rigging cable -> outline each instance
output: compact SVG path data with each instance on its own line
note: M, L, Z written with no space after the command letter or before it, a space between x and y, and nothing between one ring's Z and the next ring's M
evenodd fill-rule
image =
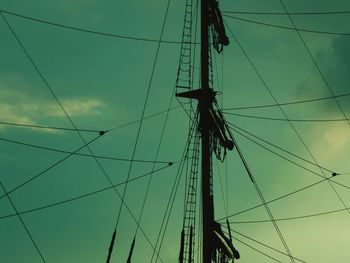
M259 253L271 259L276 262L283 263L283 262L267 254L256 248L254 248L254 247L239 239L235 237L231 237L235 240L242 244Z
M49 204L35 208L30 209L18 212L19 215L23 214L30 213L49 208L79 200L84 198L98 194L112 189L115 187L121 186L125 184L126 182L127 181L123 181L123 182L107 187L96 190L95 191L80 195L60 201ZM146 173L139 176L133 178L128 181L129 182L137 181L138 180L151 174L152 173ZM0 216L0 219L3 219L15 216L18 214L10 214L6 215ZM158 172L167 168L171 166L170 163L169 165L161 167L160 168L155 170L154 173Z
M76 129L72 128L54 126L42 125L31 124L17 123L0 121L0 125L6 125L19 127L28 128L49 129L54 130L73 131L77 131ZM108 130L105 130L111 132L131 125L140 122L140 120L136 120L117 126L116 126ZM149 119L154 117L168 112L168 109L149 115L145 117L144 116L144 120ZM78 129L78 131L83 132L99 133L102 130L86 129ZM170 108L170 111L177 109L181 106L179 105Z
M276 148L293 156L310 164L321 168L326 171L327 171L333 175L331 176L341 175L345 175L350 173L344 172L335 172L325 167L321 166L316 166L318 165L314 163L289 151L284 149L283 148L272 143L262 138L257 136L250 132L233 124L234 123L227 122L230 126L234 126L230 128L235 128L267 144ZM242 136L243 136L240 132L239 134ZM236 129L235 131L238 133L238 132ZM248 139L248 138L244 136L244 137Z
M98 139L103 136L103 134L96 137L85 144L86 145L81 146L71 153L65 156L65 157L54 163L49 166L35 175L28 179L22 183L13 188L4 195L0 196L0 200L1 199L7 195L8 195L21 188L25 185L41 176L58 165L62 163L66 160L72 156L76 153L83 149Z
M225 197L224 190L222 181L223 179L220 171L219 162L217 158L216 160L217 168L219 176L219 183L220 185L223 202L223 205L226 216L228 213L228 201L229 200L225 201ZM217 62L217 56L216 52L214 52L213 59L215 66L215 70L218 88L219 91L221 87L221 92L223 95L223 84L222 82L220 86L219 76ZM226 194L227 192L227 169L226 171ZM223 96L221 96L222 100L222 105L223 103ZM223 55L223 49L222 51L222 57ZM223 66L222 68L222 73L223 71ZM228 196L226 197L227 199L228 197ZM223 82L223 78L222 81Z
M324 83L334 98L334 100L339 108L340 111L346 120L347 119L350 128L350 121L344 111L337 98L336 98L334 93L320 68L305 41L298 30L297 30L295 22L289 14L287 9L283 1L284 0L280 0L280 2L290 21L293 26L294 29L307 52L315 67L319 73ZM344 208L348 208L345 202L338 192L332 184L331 182L328 182L331 187L336 194L338 198L342 204ZM310 150L306 145L304 142L305 146L313 160L317 163L313 155ZM295 127L293 126L291 122L289 122L294 129L296 131ZM347 209L347 210L350 216L350 209ZM284 110L280 107L281 111L283 111ZM299 136L301 140L301 136L299 135ZM322 170L320 171L324 174ZM284 113L285 117L287 116Z
M252 241L256 243L272 250L278 253L283 254L283 255L288 256L288 254L284 253L284 252L274 248L266 244L256 240L257 239L254 239L237 231L236 231L231 228L230 229L231 231L235 233ZM292 257L296 260L300 262L307 263L307 262L298 258L294 257ZM225 224L221 225L227 228L227 226Z
M226 217L228 214L228 206L226 205L227 203L225 199L225 196L223 187L222 178L219 165L219 160L216 158L217 169L218 173L219 181L222 197L223 205Z
M188 158L189 151L192 138L196 129L197 120L198 116L197 115L194 121L193 119L189 132L185 147L183 154L182 160L180 163L174 183L167 203L165 212L162 221L159 232L158 233L156 241L156 247L159 242L158 255L159 253L163 243L163 242L166 231L175 199L181 179L182 174L185 166L185 164L184 160ZM150 263L154 262L153 261L155 251L154 251L151 258ZM156 258L156 262L157 260L159 258Z
M76 129L64 127L50 126L39 125L33 124L16 123L0 121L1 126L2 125L5 125L21 127L27 128L44 129L54 130L71 131L76 131ZM80 132L84 132L99 133L100 131L101 130L83 129L79 129Z
M346 120L347 118L348 120L349 128L350 126L350 121L345 113L343 109L330 86L325 76L321 70L315 59L306 43L304 39L298 30L295 23L293 19L289 13L283 1L284 0L280 0L280 2L292 25L294 30L297 34L300 40L307 52L315 67L319 73L324 83L330 92L339 108L339 109ZM350 214L350 209L349 212Z
M344 118L348 120L348 123L350 127L350 121L346 115L344 111L344 110L340 104L327 80L325 76L318 65L314 57L311 53L311 51L309 47L307 45L304 39L298 30L294 21L290 14L288 12L287 8L284 3L283 0L279 0L290 21L293 26L294 31L296 32L300 40L308 54L313 63L315 67L319 73L324 83L328 89L334 99L334 100L338 106L340 111L344 117ZM349 212L350 214L350 209Z
M142 120L140 119L139 119L117 126L116 126L108 130L110 132L129 126L133 124L138 123ZM144 120L149 119L154 117L168 112L168 109L166 109L161 111L147 116L142 119ZM176 106L175 106L170 109L171 111L177 109L181 107L182 106L178 105ZM184 104L186 104L185 102Z
M298 193L303 191L320 184L330 179L328 178L324 179L323 179L316 182L308 185L299 189L293 191L278 197L270 200L265 203L267 204L272 203L283 199L290 196ZM223 220L239 215L255 209L259 208L263 206L263 204L259 204L259 205L254 206L240 211L223 218L217 219L219 221Z
M155 166L158 161L157 161L162 143L167 125L171 107L172 104L176 87L175 85L172 91L171 96L171 97L166 114L158 144L152 167L151 174L148 181L146 190L144 195L140 214L138 220L138 224L136 228L134 236L136 237L139 227L138 227L141 222L142 217L145 206L148 196L148 195L153 177L153 173L155 170Z
M1 181L0 184L8 199L16 213L15 215L18 216L18 217L22 224L29 237L30 238L38 253L41 258L41 259L44 263L46 262L45 258L44 258L42 253L39 248L30 232L24 221L18 211L15 205L10 197Z
M279 228L277 223L275 221L271 211L255 179L253 174L250 169L246 160L238 145L236 140L235 139L232 135L232 139L234 143L235 147L236 150L246 170L246 171L250 178L260 198L265 209L268 214L279 237L290 259L293 263L295 262L291 252Z
M56 152L60 153L71 154L79 156L90 157L95 157L99 159L111 160L120 161L130 162L132 160L131 159L108 156L95 155L93 156L89 154L86 154L77 152L73 152L59 149L55 148L51 148L49 147L31 144L15 140L8 139L1 137L0 136L0 140L3 141L11 143L20 145L39 149ZM147 160L135 159L132 161L142 163L159 163L157 164L166 163L172 163L174 162L166 161L159 161Z
M243 52L249 63L261 81L264 87L268 92L276 104L279 104L276 98L267 84L260 73L248 54L247 53L242 46L235 35L234 35L229 26L227 26L232 36L235 40L242 52ZM313 160L318 166L319 168L319 165L311 151L291 121L287 121L299 139L300 141L308 152ZM333 190L344 207L348 207L347 206L344 201L330 181L328 181L328 182L330 186ZM286 114L282 107L279 105L278 107L280 111L287 120L289 120L289 119ZM323 171L320 167L321 173L322 173L324 178L327 178ZM297 31L300 37L301 37L300 32ZM350 210L347 210L349 214L350 216ZM344 117L347 118L347 117L344 113ZM336 98L334 99L338 102ZM334 96L333 92L332 95ZM338 105L340 106L339 102Z
M296 28L280 25L262 22L238 17L229 15L223 15L224 17L228 17L228 18L245 22L261 25L269 27L284 29L291 30L296 30L299 32L303 32L328 35L347 36L350 36L350 33L339 32L325 31L314 30L303 28Z
M335 15L350 14L350 11L327 11L323 12L289 12L290 15ZM261 12L243 11L222 11L222 13L235 14L257 15L287 15L286 13L280 12Z
M316 217L321 216L338 213L344 211L345 211L350 208L343 208L341 209L333 210L317 213L305 215L291 217L281 218L275 218L275 221L286 221L303 219L308 218ZM248 224L263 223L272 222L269 220L252 220L250 221L230 221L231 224Z
M2 11L0 9L0 14L3 19L14 37L18 43L33 67L38 74L45 85L53 96L56 101L60 107L71 124L77 132L79 136L82 140L85 143L83 147L87 146L86 147L93 157L94 155L90 147L88 146L86 141L75 124L66 111L46 79L32 58L27 50L24 46L12 27L11 26L4 15ZM110 184L111 185L113 185L113 183L106 171L103 167L99 160L95 157L94 158L94 159L103 174ZM142 229L140 228L144 236L154 251L154 248L148 237ZM125 202L125 206L135 222L137 223L136 219L132 212L129 208ZM121 198L121 196L119 192L118 192L116 188L114 188L115 191L118 197ZM106 132L104 131L99 134L102 135Z
M338 97L336 98L348 96L350 95L350 93L346 93L344 94L339 95L324 97L320 98L316 98L305 100L295 101L282 103L274 104L269 104L252 106L238 107L224 108L223 111L230 110L239 110L264 108L281 106L288 105L292 105L304 103L314 102L332 99L334 99L334 97Z
M143 122L143 118L144 118L149 97L151 88L153 83L153 79L160 51L161 41L162 40L168 15L169 8L171 0L168 0L166 7L161 30L153 63L150 77L146 92L146 94L143 107L141 116L141 120L139 124L135 141L131 159L134 159L136 152ZM126 183L123 191L121 203L119 208L115 225L114 229L114 233L118 232L117 231L118 227L122 209L124 204L125 197L128 187L128 183ZM110 261L111 255L113 251L113 246L115 235L114 234L112 238L111 244L107 258L107 263L111 262ZM127 177L127 181L130 177L133 163L131 160L129 167Z
M268 148L260 143L254 140L243 134L237 130L231 127L235 132L254 143L260 146L264 149L287 161L305 170L322 178L328 179L327 178L325 175L322 175L295 162L272 150ZM330 179L327 180L333 183L344 187L345 188L350 189L350 187L346 185L335 181ZM341 174L333 172L332 174L332 178L333 177ZM322 171L322 167L318 166L316 167L319 167ZM342 173L343 175L345 174L343 173Z
M168 121L170 110L172 108L171 106L173 102L174 95L176 92L176 84L175 84L171 94L171 96L167 111L163 126L161 132L161 134L155 156L154 161L157 161L160 150L165 132L165 131ZM145 194L143 200L141 211L139 217L139 222L141 222L141 220L146 202L151 184L152 180L152 175L151 175L148 182ZM155 168L155 164L154 162L152 169L152 172ZM135 235L136 236L138 229L139 228L136 228ZM168 3L169 6L170 2L170 0Z
M350 119L346 118L346 119L307 119L288 119L269 117L259 116L242 114L226 112L222 112L229 115L241 117L258 119L267 120L277 121L298 122L345 122L343 121L348 122Z
M223 49L222 53L221 70L222 71L221 74L222 82L221 80L222 86L222 99L221 103L222 105L222 109L224 106L224 83L225 85L224 78L224 55L225 53ZM228 161L226 157L225 166L225 175L226 193L226 200L227 204L226 205L229 210L229 198L228 181Z
M99 35L101 36L117 38L122 39L139 41L146 42L155 43L176 44L181 44L181 42L179 41L161 40L146 38L130 36L110 33L97 31L88 29L65 25L58 23L53 22L24 15L4 10L0 9L0 12L8 14L14 16L40 23L49 25L65 29L77 31L87 33Z

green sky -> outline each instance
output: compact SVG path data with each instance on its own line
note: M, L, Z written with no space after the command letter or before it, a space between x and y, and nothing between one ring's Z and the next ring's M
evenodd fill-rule
M76 126L81 129L108 130L140 119L158 43L116 38L64 29L3 13L62 105ZM113 189L76 201L24 214L22 217L46 261L51 263L70 262L92 263L105 261L109 244L121 202ZM295 31L262 26L225 17L225 21L253 63L278 103L327 97L332 95ZM153 39L159 39L167 1L153 0L106 1L88 0L36 1L0 0L0 9L60 24L120 35ZM0 16L0 121L5 122L73 128L67 117L28 59L6 24ZM310 151L309 153L288 122L255 119L226 115L228 121L302 157L313 162L310 152L319 165L339 173L350 173L350 126L348 122L294 122L294 127ZM77 132L16 127L0 124L0 182L9 191L68 155L12 143L5 139L67 151L75 151L84 145ZM86 156L73 156L9 195L19 211L26 211L95 191L111 185L94 159ZM347 210L322 216L277 222L293 255L307 262L318 263L332 262L345 263L349 260L350 215ZM217 98L225 112L279 118L285 117L277 107L233 111L228 108L276 103L227 29L231 43L222 54L214 54L215 88L223 93ZM161 161L175 161L175 165L154 174L141 225L150 241L155 244L165 210L176 175L188 133L188 116L179 106L170 112L158 158ZM267 201L322 180L318 176L276 156L238 134L234 134ZM259 198L235 151L229 153L226 163L222 164L213 159L216 215L218 219L261 203ZM350 92L350 37L346 36L300 32L303 38L335 96ZM270 204L270 208L275 218L287 218L319 213L350 207L350 188L324 182L304 191ZM0 201L0 262L42 262L39 255L17 216L5 217L15 212L5 196ZM172 96L176 78L180 48L178 44L165 43L161 45L145 113L147 116L167 109ZM113 130L90 144L93 154L131 159L139 124L135 123ZM183 213L184 178L180 183L160 255L164 262L177 262ZM334 99L282 107L289 119L340 119L345 118ZM154 160L166 114L161 114L143 121L135 156L139 160ZM293 16L296 27L322 31L350 33L350 14ZM137 227L125 207L121 213L112 262L125 262ZM289 12L301 12L350 11L349 0L293 0L283 0ZM285 251L272 224L268 223L231 224L235 230L279 250ZM284 12L279 0L220 0L222 11L243 11ZM185 1L171 1L163 39L177 42L181 39ZM128 184L125 201L135 217L139 216L148 181L148 176ZM124 181L128 176L129 162L101 159L100 165L115 184ZM152 249L139 230L132 262L151 262ZM241 255L241 262L273 262L272 260L235 240L235 245ZM291 27L288 16L238 15L243 18ZM266 210L261 208L230 218L232 222L269 219ZM287 257L235 234L237 238L282 262L291 262ZM149 172L153 169L151 163L133 163L130 175L131 179ZM346 116L350 116L350 96L343 96L338 101ZM293 161L317 173L321 173L317 167L278 151ZM337 182L350 187L350 174L345 174L333 179ZM85 141L93 140L99 133L82 132ZM196 65L194 87L198 87L198 65ZM175 107L180 104L174 99L171 105ZM86 148L81 153L90 154ZM122 194L123 187L117 187ZM157 164L156 169L165 165Z

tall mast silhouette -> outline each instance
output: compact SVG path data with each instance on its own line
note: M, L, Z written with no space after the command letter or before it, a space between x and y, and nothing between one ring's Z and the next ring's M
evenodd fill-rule
M203 263L211 263L211 253L212 247L211 243L212 223L214 220L213 194L211 188L212 175L211 172L211 157L209 131L209 110L212 105L213 99L213 91L209 86L209 36L208 32L209 28L209 4L208 0L201 0L201 88L202 94L199 99L200 126L202 149L201 169L202 189L201 188L202 194L203 238L202 252L203 254Z
M200 78L201 84L199 89L191 89L191 81L188 82L189 91L177 93L178 97L193 99L198 100L198 106L197 111L199 115L199 119L197 129L200 135L201 149L201 180L202 214L203 221L202 228L202 263L225 263L239 258L239 252L232 246L231 237L226 237L222 231L220 225L214 219L213 175L212 174L212 155L214 151L216 155L221 161L225 158L226 150L232 150L234 147L232 136L227 128L224 118L219 108L215 98L216 93L213 88L213 82L210 75L211 67L210 37L212 37L212 42L213 46L218 53L222 52L223 47L228 45L229 41L226 35L221 14L219 7L218 0L201 0L201 51L200 64L201 72ZM191 174L188 191L187 204L185 214L184 228L181 235L181 243L179 259L179 263L193 263L194 254L193 247L193 241L195 218L195 208L196 198L195 187L197 168L196 168L198 158L194 156L191 170ZM185 25L191 21L187 8L186 12L183 40L184 45L189 43L190 35L185 29L191 29L191 25ZM180 59L185 65L189 65L186 59L190 58L190 53L185 53L191 50L185 46L182 50ZM190 65L185 68L180 66L180 71L186 72L190 73ZM224 156L220 157L222 152L221 149L224 149ZM181 88L185 87L177 86Z

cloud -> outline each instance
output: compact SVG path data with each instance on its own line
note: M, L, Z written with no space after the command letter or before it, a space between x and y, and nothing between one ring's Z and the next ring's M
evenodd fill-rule
M68 99L62 100L61 105L62 103L63 107L70 117L76 116L93 115L100 114L100 110L99 109L104 106L104 104L101 100L93 98L77 98L73 99ZM59 108L57 103L51 104L53 103L48 103L43 107L46 108L46 113L48 116L57 117L64 117L66 116L64 112L60 106Z
M350 149L345 145L350 145L349 128L347 127L334 127L336 128L331 128L324 131L323 136L325 142L329 145L328 149L334 150L337 151L341 150Z
M6 122L26 124L42 124L50 119L50 123L56 123L66 118L66 116L63 110L53 98L49 99L41 96L36 96L34 91L32 95L30 85L27 91L22 90L1 81L0 84L0 111L1 121ZM88 97L80 97L76 98L66 98L59 100L70 117L77 117L82 118L91 117L95 117L101 114L106 105L101 99ZM0 129L4 130L8 126L0 126ZM47 130L39 130L43 132Z
M319 136L313 143L313 147L318 154L318 158L321 163L328 163L333 164L335 167L338 166L348 165L349 152L348 149L350 149L350 140L349 133L350 129L347 123L342 124L344 125L338 125L332 126L322 130L318 131ZM315 130L314 133L318 133Z

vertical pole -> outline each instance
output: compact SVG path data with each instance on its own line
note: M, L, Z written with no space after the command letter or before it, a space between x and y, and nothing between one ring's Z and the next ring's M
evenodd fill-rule
M193 263L193 252L192 254L193 250L192 246L193 242L193 228L191 224L190 229L189 244L189 248L188 263Z
M182 229L181 236L180 250L179 257L179 261L177 262L181 263L184 263L184 242L185 244L184 240L185 236L184 229Z
M199 99L200 113L200 124L202 148L202 161L201 165L202 179L202 197L203 219L203 247L202 251L203 255L203 263L211 263L212 248L211 239L212 234L213 212L213 199L210 187L211 181L211 155L209 137L209 111L212 101L212 93L209 87L209 62L208 29L209 21L208 0L201 0L201 87L203 96Z

